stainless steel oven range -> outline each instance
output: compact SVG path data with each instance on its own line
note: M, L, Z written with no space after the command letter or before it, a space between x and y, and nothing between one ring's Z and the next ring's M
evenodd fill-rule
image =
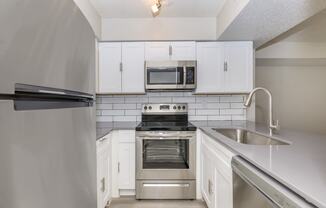
M147 104L143 105L142 116L142 122L136 128L136 199L196 199L196 127L188 122L187 104Z

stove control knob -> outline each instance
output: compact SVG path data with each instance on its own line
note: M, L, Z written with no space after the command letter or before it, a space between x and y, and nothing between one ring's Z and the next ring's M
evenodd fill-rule
M178 110L181 110L181 106L178 106Z
M184 110L187 108L184 106L181 108Z
M144 110L147 110L148 109L147 106L144 106Z
M152 110L152 106L149 106L149 110Z
M175 111L177 107L175 106L173 106L173 108Z

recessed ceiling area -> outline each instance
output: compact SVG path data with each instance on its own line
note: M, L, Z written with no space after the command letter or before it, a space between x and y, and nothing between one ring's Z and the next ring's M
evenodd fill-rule
M162 9L159 17L172 17L176 18L181 17L181 18L188 17L216 17L224 4L226 0L162 0ZM90 1L98 12L103 18L152 18L151 7L157 0L90 0Z

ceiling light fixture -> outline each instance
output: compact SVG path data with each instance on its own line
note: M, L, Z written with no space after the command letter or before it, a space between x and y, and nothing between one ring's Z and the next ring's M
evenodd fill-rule
M162 4L161 6L161 0L157 0L157 1L151 8L153 15L156 16L159 14Z

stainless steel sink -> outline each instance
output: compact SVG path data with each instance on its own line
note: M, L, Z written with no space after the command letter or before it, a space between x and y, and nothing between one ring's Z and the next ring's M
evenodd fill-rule
M259 134L243 129L223 129L213 128L215 129L212 129L228 138L233 140L239 143L253 145L289 145L289 143L284 142L270 137Z

